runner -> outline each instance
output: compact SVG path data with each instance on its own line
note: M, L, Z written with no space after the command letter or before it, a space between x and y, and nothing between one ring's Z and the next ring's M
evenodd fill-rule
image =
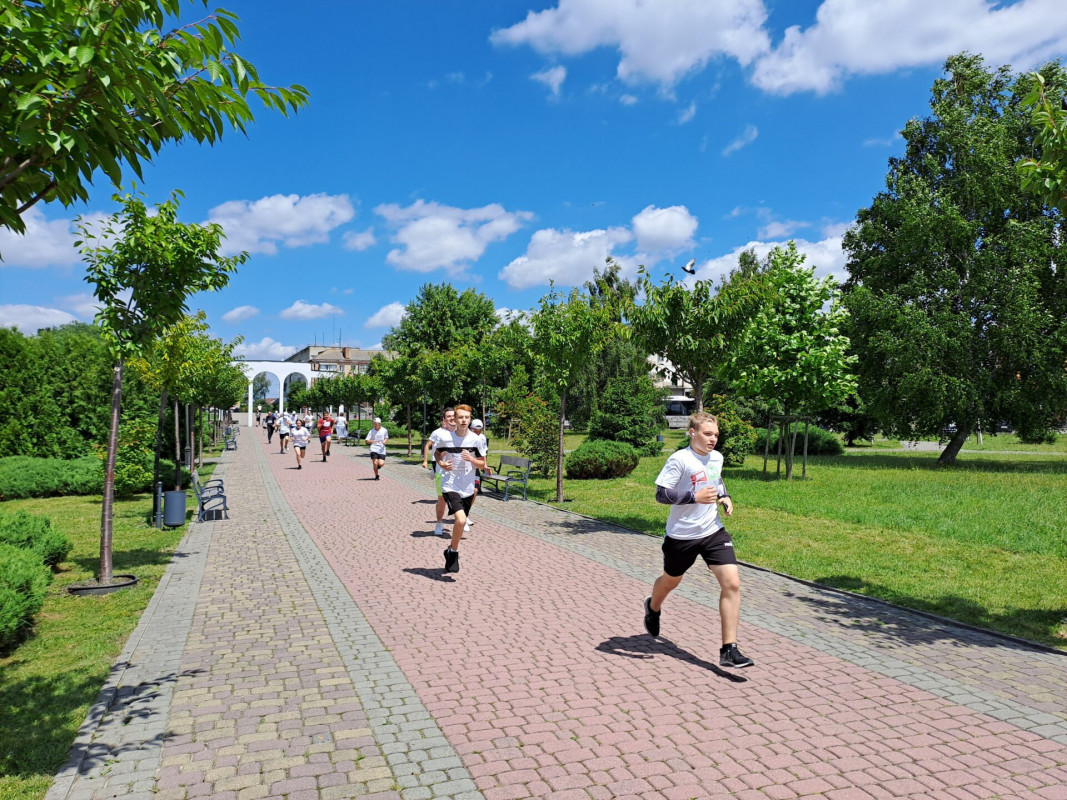
M455 430L455 413L453 407L446 407L443 411L441 417L441 426L432 432L423 449L423 468L429 468L427 461L429 453L435 451L438 444L446 439L447 435ZM449 534L445 532L443 521L446 509L446 504L442 495L442 472L436 464L436 455L433 470L437 499L435 510L436 516L435 535L448 538Z
M470 431L471 407L466 405L458 405L455 410L456 429L435 446L435 460L444 472L442 479L442 493L449 509L455 516L450 546L444 550L445 572L459 572L459 556L458 547L463 534L467 514L473 501L475 470L485 468L485 441L483 437Z
M699 411L689 418L690 446L670 456L656 480L656 498L658 502L671 505L663 546L664 560L663 574L654 582L652 594L644 600L644 626L650 636L659 636L662 604L698 557L702 557L720 585L719 611L721 619L722 641L719 665L726 667L749 667L755 662L741 653L736 642L740 602L739 574L732 540L719 518L718 505L721 501L726 517L733 515L733 503L721 478L723 456L714 450L719 434L717 417Z
M304 424L303 419L298 419L295 428L292 433L293 447L295 452L297 463L297 469L302 469L302 462L306 454L306 450L310 437L310 431Z
M369 431L365 441L369 445L372 464L374 472L374 480L380 480L379 471L385 464L386 454L386 449L385 444L389 438L388 431L382 426L380 417L375 417L373 423L373 428Z
M474 419L470 424L470 430L481 437L484 447L484 452L487 458L488 450L488 440L484 433L484 425L481 419ZM491 472L486 457L486 465L484 469L476 470L475 477L475 492L470 503L472 507L480 491L482 473L487 474ZM463 530L469 534L473 523L470 518L470 510L468 510L467 520Z
M348 437L348 426L345 413L337 418L334 430L334 434L332 438L336 438L340 442L344 444Z
M267 434L267 443L270 445L274 431L277 419L277 414L273 411L268 413L265 421Z
M327 410L319 419L317 423L317 428L319 437L321 454L323 462L327 462L327 458L330 453L330 446L334 424L334 421Z
M288 451L289 437L291 429L291 425L288 413L284 413L279 417L277 430L279 435L280 447L280 453L283 454Z

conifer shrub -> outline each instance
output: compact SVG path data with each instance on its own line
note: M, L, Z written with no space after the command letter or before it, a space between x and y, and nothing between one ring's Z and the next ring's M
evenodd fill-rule
M37 458L29 456L12 456L0 458L0 501L36 497L100 494L103 489L103 471L99 460L92 456L68 460L53 458Z
M565 458L565 474L568 479L607 479L627 476L635 469L639 461L639 452L630 444L609 440L587 440Z
M72 544L62 533L52 528L50 519L21 511L0 514L0 543L12 545L35 553L45 565L54 569L67 557L73 548Z
M51 572L34 552L10 544L0 543L0 652L4 651L17 642L32 625L33 617L41 608L51 577Z

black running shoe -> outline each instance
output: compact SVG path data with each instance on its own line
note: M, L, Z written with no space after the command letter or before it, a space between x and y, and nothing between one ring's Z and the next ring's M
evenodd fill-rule
M445 572L450 572L454 573L459 571L459 555L458 551L454 551L447 547L444 552L445 562Z
M741 653L736 644L730 644L720 651L720 666L727 667L742 668L754 665L754 661Z
M660 612L656 612L651 609L651 597L647 597L644 601L644 626L647 633L651 636L655 637L659 636L660 628Z

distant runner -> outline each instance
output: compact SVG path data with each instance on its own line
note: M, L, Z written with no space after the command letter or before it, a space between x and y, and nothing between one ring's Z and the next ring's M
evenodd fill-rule
M306 454L306 450L310 437L310 432L304 424L303 419L298 419L295 428L292 433L293 447L296 456L297 464L297 469L302 469L302 462Z
M380 480L379 471L385 464L386 456L386 449L385 444L389 438L388 430L382 426L380 418L375 417L373 421L373 428L369 431L365 441L369 445L372 464L374 472L374 480Z
M320 444L320 450L322 457L322 461L326 462L329 454L334 422L329 412L324 412L317 422L317 427Z

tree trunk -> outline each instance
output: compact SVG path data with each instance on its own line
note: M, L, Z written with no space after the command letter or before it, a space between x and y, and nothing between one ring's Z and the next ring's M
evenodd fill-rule
M938 458L938 465L950 465L954 464L956 458L963 445L969 437L971 431L966 428L960 427L949 442L945 449Z
M191 415L191 404L185 403L185 409L186 443L186 456L185 460L187 468L191 471L193 467L193 457L194 449L192 416Z
M122 386L124 367L124 361L120 358L113 370L113 383L110 424L107 450L101 519L100 563L98 577L99 583L111 583L113 576L112 542L113 538L115 469L117 457L118 436L121 412Z
M704 382L702 373L695 376L694 383L695 404L694 413L699 413L703 411L703 384Z
M795 436L792 431L792 421L790 416L788 407L786 407L784 417L781 435L784 440L786 472L786 480L792 480L793 460L795 441Z
M563 475L564 453L564 424L566 412L566 396L564 392L561 395L561 407L559 427L557 462L556 502L560 503L563 502Z
M407 425L407 456L410 458L412 454L412 445L411 422L411 404L409 401L406 405Z
M154 459L154 466L152 487L153 503L153 518L160 512L159 505L160 499L157 495L156 489L161 479L161 452L163 428L165 424L165 417L167 393L165 385L161 391L161 396L157 426Z
M180 470L181 446L179 404L176 398L174 404L174 423L175 429L174 433L175 451L174 457L175 471L175 484L174 491L180 490L180 480L181 474Z
M197 406L195 411L196 421L197 437L196 435L194 456L196 459L198 467L202 467L203 463L203 411L202 407Z

